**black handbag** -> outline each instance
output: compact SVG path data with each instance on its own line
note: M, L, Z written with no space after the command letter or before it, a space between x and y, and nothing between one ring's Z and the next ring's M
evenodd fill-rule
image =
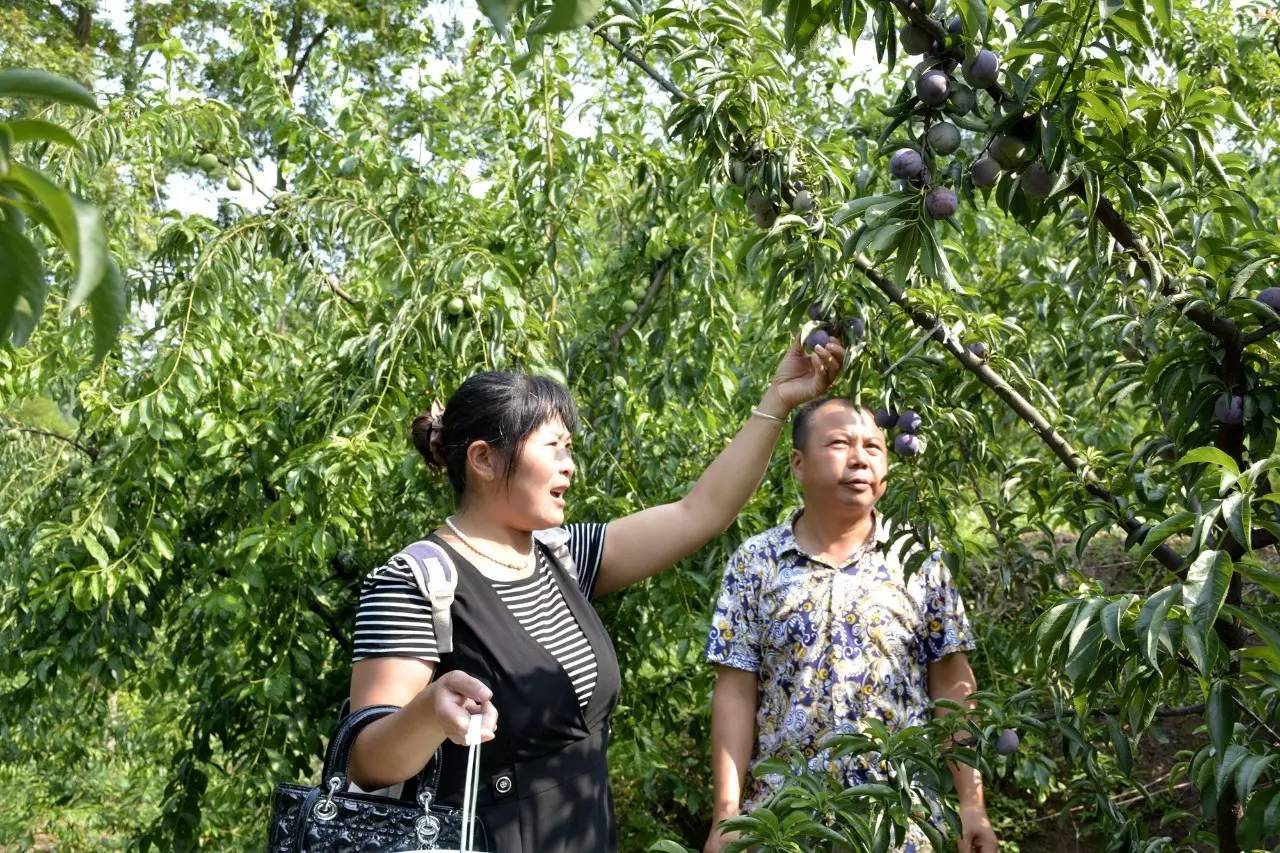
M399 709L392 705L367 707L345 716L327 749L321 785L313 787L282 783L275 787L267 853L363 853L424 850L431 848L460 849L463 836L463 809L437 805L434 801L440 778L441 751L416 778L416 801L349 790L348 766L350 751L360 731L368 724ZM476 819L473 833L480 850L489 849L483 826Z

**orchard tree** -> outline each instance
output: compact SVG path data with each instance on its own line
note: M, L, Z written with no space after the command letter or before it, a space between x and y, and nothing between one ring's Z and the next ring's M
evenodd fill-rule
M72 76L94 90L100 113L57 113L78 146L16 139L13 157L96 205L131 299L112 352L95 365L92 326L68 320L69 287L49 288L49 310L24 345L0 348L1 474L9 500L0 510L0 632L11 654L0 669L3 772L33 794L0 828L93 845L109 833L166 849L259 847L272 783L308 777L346 691L355 598L362 574L446 513L450 494L415 461L405 434L408 420L478 367L509 366L563 375L584 410L574 517L602 519L681 494L758 398L781 346L799 331L841 335L852 349L847 390L879 410L898 450L887 510L949 556L982 635L976 709L939 719L936 732L868 730L835 745L886 761L887 783L846 792L805 774L747 824L748 835L781 848L838 837L855 849L880 847L921 814L921 790L946 785L945 760L971 761L1036 802L1065 802L1122 850L1158 849L1138 811L1121 805L1155 720L1202 714L1207 734L1179 772L1200 796L1191 826L1225 850L1273 842L1277 834L1277 634L1275 392L1276 169L1277 23L1256 9L1131 2L932 6L911 2L617 5L481 3L497 28L461 25L416 4L291 3L132 3L122 24L83 7L15 3L0 16L0 63ZM798 496L779 466L731 533L676 570L603 604L627 683L610 757L626 849L705 838L710 788L704 752L712 675L700 659L706 619L726 556L740 539L776 522ZM1118 531L1139 568L1107 585L1088 571L1088 546ZM73 280L43 223L33 244L57 281ZM65 804L87 797L112 803L86 825ZM875 53L874 72L850 67L859 38ZM200 211L174 204L192 193L218 202ZM947 734L964 729L969 743L942 751Z

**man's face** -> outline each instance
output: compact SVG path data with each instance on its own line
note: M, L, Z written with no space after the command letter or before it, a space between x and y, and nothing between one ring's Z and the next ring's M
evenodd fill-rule
M869 511L885 492L888 456L885 436L870 414L844 401L832 400L812 413L803 447L792 450L792 468L803 489L806 504L833 503L855 510Z

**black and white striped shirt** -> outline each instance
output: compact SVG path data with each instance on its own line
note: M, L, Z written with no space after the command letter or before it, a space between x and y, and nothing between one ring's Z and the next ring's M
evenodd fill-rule
M363 583L356 618L353 660L390 656L417 658L432 662L440 662L428 601L423 597L402 554L397 554L382 566L370 572ZM511 582L490 581L494 589L521 626L558 660L571 680L580 705L586 707L597 679L597 664L589 643L553 578L541 549L534 576ZM605 524L566 524L570 537L568 546L577 568L579 589L589 599L594 591L603 553Z

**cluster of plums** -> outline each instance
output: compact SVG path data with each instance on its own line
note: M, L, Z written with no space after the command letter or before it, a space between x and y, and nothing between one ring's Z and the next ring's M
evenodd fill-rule
M900 414L884 409L875 411L875 422L880 428L885 430L896 428L898 432L893 441L892 448L895 453L907 457L917 456L922 450L921 440L918 434L922 424L921 416L913 410L906 410Z
M859 316L837 316L831 313L820 299L810 304L807 311L809 318L817 324L806 334L803 344L806 351L811 351L818 346L826 346L834 339L842 341L857 341L863 338L866 330L865 321Z

